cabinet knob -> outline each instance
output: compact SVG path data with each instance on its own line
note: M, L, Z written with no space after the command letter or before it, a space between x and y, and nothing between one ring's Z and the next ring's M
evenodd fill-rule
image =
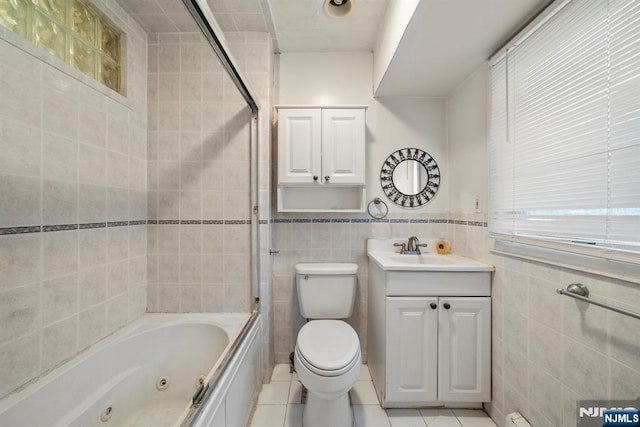
M437 304L436 303L432 303L431 302L430 307L435 310L437 308Z
M329 175L328 175L324 177L325 181L329 181L330 177Z
M320 178L316 175L314 175L313 178L314 181L318 181L318 178Z
M451 307L449 303L444 303L443 305L446 310L447 308L447 310L451 308L449 307Z

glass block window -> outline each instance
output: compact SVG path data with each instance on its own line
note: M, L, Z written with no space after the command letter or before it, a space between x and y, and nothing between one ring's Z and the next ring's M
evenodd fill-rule
M0 0L0 24L64 61L117 92L121 92L121 59L120 44L122 33L103 13L85 0Z

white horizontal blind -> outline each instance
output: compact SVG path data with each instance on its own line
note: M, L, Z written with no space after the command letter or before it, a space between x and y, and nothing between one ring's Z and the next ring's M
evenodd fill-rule
M513 154L512 145L508 144L507 109L507 88L506 59L503 59L491 69L491 100L489 134L490 141L489 148L489 161L490 179L489 194L492 231L506 233L511 232L513 225L513 177Z
M508 50L506 56L492 67L492 93L490 139L490 230L494 233L584 244L640 250L640 2L632 0L573 0L517 46Z
M607 237L614 245L625 245L630 241L637 245L640 241L640 1L626 0L611 0L609 5L610 13L610 109L609 168L610 172L609 215Z

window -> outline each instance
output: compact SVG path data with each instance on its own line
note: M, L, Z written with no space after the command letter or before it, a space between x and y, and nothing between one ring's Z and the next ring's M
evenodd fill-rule
M640 112L640 2L632 0L574 0L565 2L549 14L547 19L508 48L505 53L492 61L491 77L490 166L490 189L489 228L496 238L526 241L538 245L560 246L563 250L631 259L640 262Z
M121 92L121 72L120 43L121 33L108 19L104 14L84 0L0 0L0 24L59 58L117 92Z

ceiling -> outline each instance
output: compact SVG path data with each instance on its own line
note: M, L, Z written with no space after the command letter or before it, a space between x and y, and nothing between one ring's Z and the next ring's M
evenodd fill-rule
M376 34L382 17L390 0L351 0L353 4L352 12L346 17L341 19L330 18L324 14L323 9L324 0L268 0L275 29L276 38L281 52L319 52L342 51L369 51L373 50Z
M397 95L440 97L449 95L459 84L485 61L491 54L511 37L518 29L547 4L550 0L421 0L408 26L389 66L376 92L376 96Z
M323 13L323 0L206 0L222 32L271 32L277 52L312 52L373 50L377 27L390 0L351 0L353 4L352 13L345 19L331 19ZM181 0L117 0L137 20L148 33L187 32L199 31Z
M496 49L510 37L518 28L547 4L550 0L421 0L406 30L391 62L376 92L376 96L401 95L439 97L448 95ZM250 31L271 33L276 51L288 53L295 52L371 51L382 24L382 19L390 2L404 0L353 0L353 12L345 19L331 19L322 12L323 0L207 0L219 26L225 33ZM132 14L148 33L181 32L199 31L181 0L117 0L121 5Z
M181 0L118 0L118 3L134 17L148 33L198 32L199 29ZM262 32L269 32L274 35L272 19L267 0L207 0L219 26L225 32L237 32L241 31Z

